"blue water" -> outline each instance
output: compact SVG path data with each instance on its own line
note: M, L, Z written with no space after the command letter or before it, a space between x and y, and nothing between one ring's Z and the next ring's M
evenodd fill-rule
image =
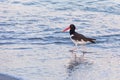
M120 78L120 40L120 0L76 0L72 1L68 0L59 0L61 1L55 0L0 0L0 72L5 74L17 77L24 80L119 80ZM77 29L76 31L87 36L97 39L96 44L86 44L86 51L91 53L87 53L81 58L85 58L83 62L76 66L73 66L73 70L68 71L68 66L71 65L71 57L72 53L68 51L74 46L74 45L69 38L69 33L67 32L63 33L62 30L71 24L71 23L76 25ZM81 49L82 51L81 45L79 50L75 53L81 56L82 54Z

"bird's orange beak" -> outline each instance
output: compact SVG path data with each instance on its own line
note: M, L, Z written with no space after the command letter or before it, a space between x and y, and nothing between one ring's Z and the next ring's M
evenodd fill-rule
M70 27L68 27L66 28L61 32L64 32L70 29Z

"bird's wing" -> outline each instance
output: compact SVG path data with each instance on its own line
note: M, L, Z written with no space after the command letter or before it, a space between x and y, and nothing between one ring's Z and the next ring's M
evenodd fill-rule
M75 40L81 41L82 38L84 41L87 41L87 38L83 35L76 32L75 32L71 38Z
M83 40L87 42L88 41L94 43L95 43L95 41L96 39L86 37L83 35L76 32L75 32L71 38L75 40L81 41L82 40Z

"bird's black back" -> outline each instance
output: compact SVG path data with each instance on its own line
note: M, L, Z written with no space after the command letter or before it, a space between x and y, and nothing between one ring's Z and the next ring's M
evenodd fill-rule
M93 43L95 43L94 39L95 41L95 39L85 37L85 36L76 32L75 32L71 35L73 35L71 38L77 41L81 41L82 40L86 42L89 41Z

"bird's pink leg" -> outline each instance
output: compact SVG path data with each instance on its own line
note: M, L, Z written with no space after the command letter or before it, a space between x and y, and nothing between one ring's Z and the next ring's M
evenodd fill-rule
M77 55L76 57L76 53L72 52L72 56L75 61L76 61Z
M70 52L73 52L77 50L78 48L77 44L76 43L74 47L71 51L70 49Z
M74 51L78 49L78 48L77 44L75 44L74 48L71 50Z
M82 48L83 52L82 50L83 54L83 56L86 52L86 48L85 44L82 44Z

